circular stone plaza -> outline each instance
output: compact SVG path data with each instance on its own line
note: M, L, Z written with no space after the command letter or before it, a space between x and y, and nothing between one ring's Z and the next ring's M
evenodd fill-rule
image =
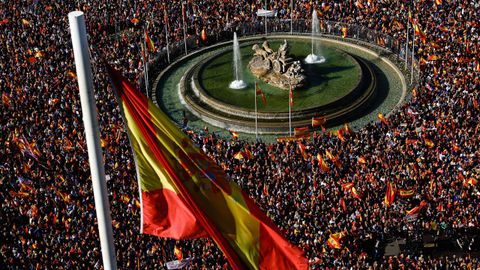
M332 127L347 123L355 127L360 127L372 120L376 120L379 113L387 115L403 102L410 86L407 82L399 60L399 56L384 48L354 39L346 39L333 36L317 36L301 35L271 34L267 36L246 36L239 39L241 70L246 87L242 89L233 89L228 86L235 80L233 42L219 43L194 52L174 62L161 72L156 74L152 89L153 101L176 122L180 124L186 120L191 127L202 129L206 127L218 133L226 133L231 131L260 136L264 139L292 135L295 128L307 128L310 132L322 127L311 127L313 118L326 120L325 127ZM303 85L290 91L271 84L268 80L259 78L247 67L254 55L253 47L266 41L273 51L288 42L289 61L299 61L305 77ZM312 41L319 48L319 52L326 61L310 64L305 62L305 58L311 53ZM255 95L257 87L264 96Z

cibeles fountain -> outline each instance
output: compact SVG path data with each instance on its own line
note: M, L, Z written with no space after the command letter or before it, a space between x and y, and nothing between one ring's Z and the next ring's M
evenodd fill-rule
M303 68L301 66L300 61L294 59L288 56L288 43L284 39L284 43L280 45L277 52L270 48L268 41L264 41L261 48L258 44L253 45L252 50L254 51L254 55L248 65L248 67L254 76L273 86L286 90L302 87L306 79Z
M235 78L235 80L230 83L229 86L232 89L242 89L246 87L248 85L244 82L243 77L243 65L242 67L240 48L236 32L234 32L233 45L233 70Z
M311 48L311 54L310 54L304 59L305 63L310 64L324 63L326 60L321 54L320 42L317 37L320 33L320 31L319 26L320 28L319 20L315 8L312 14L312 19Z

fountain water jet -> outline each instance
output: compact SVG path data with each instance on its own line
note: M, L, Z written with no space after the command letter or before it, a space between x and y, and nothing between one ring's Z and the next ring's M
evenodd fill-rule
M234 32L233 45L233 52L234 72L235 80L230 83L229 86L232 89L242 89L246 87L247 85L243 80L243 69L241 61L241 56L239 44L236 32Z
M314 8L314 10L312 14L312 52L305 58L305 62L309 64L311 64L322 63L326 61L324 57L320 55L320 43L317 39L316 41L316 36L318 36L320 32L319 26L319 22L316 10Z

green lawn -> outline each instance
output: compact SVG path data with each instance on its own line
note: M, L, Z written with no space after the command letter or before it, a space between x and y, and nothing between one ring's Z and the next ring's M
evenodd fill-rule
M322 54L326 59L326 63L316 64L304 64L303 60L311 51L311 44L308 40L302 41L298 40L294 41L289 40L290 54L295 60L302 60L302 66L305 70L307 81L305 87L294 91L295 110L310 108L326 104L344 96L356 86L360 79L360 68L354 60L343 52L331 46L322 45ZM254 84L256 79L246 67L252 56L251 44L245 45L240 44L244 69L244 79L249 87L239 90L231 89L227 86L233 79L233 52L222 54L206 64L199 75L199 79L208 95L225 103L245 108L254 109ZM267 107L258 99L258 105L259 111L288 111L288 91L271 86L260 80L259 85L266 94L267 98ZM279 40L269 40L270 45L275 51L283 41Z

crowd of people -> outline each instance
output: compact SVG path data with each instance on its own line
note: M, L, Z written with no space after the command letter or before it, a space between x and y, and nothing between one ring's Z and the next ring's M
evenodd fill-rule
M415 55L420 60L421 78L408 101L384 121L373 122L360 129L347 132L342 140L328 132L318 132L309 140L273 143L253 142L224 138L202 131L190 132L192 140L255 200L291 242L303 249L313 269L478 269L480 260L467 252L459 255L425 256L413 253L386 257L375 245L392 239L412 237L417 230L460 242L466 250L474 244L466 235L478 236L480 194L478 190L480 150L479 118L480 114L479 3L455 0L413 1L409 10L427 37L424 42L417 40ZM77 9L85 11L93 64L94 78L118 266L123 269L164 269L166 262L178 259L173 250L181 250L183 258L192 258L189 269L228 269L227 260L211 240L177 241L139 234L140 216L135 166L122 119L102 62L106 59L138 85L143 70L141 45L147 31L156 47L147 53L152 59L166 50L165 21L170 44L183 40L182 1L174 0L165 4L161 1L79 1L1 1L0 6L0 184L1 216L0 239L0 263L9 269L73 269L98 268L102 266L88 160L67 18L68 12ZM322 19L357 24L382 32L405 42L409 13L407 1L374 0L364 1L295 1L293 16L295 20L304 19L307 28L312 10L318 9ZM188 36L199 47L222 40L240 23L248 22L261 26L263 22L254 13L264 5L264 1L205 0L187 2L184 9ZM290 19L290 0L270 0L267 7L275 11L275 20ZM385 206L384 199L388 183L393 183L397 191L404 190L405 196L397 195L391 206ZM342 232L339 248L326 244L329 237ZM252 158L237 160L233 155L247 149L253 154ZM162 58L155 69L163 69L168 63ZM325 166L319 166L317 153L324 158ZM306 151L300 151L299 144L306 146ZM200 37L204 29L207 39Z

